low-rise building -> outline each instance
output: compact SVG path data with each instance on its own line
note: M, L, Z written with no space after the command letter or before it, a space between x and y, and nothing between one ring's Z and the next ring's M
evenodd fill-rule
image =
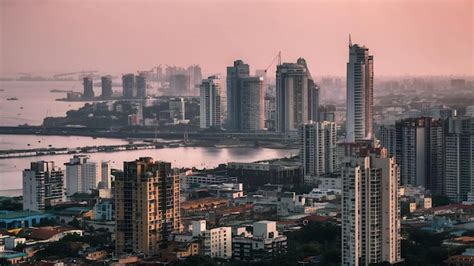
M94 205L94 207L93 212L94 210L93 219L95 220L106 221L110 221L114 220L114 200L112 199L110 200L101 200Z
M246 163L232 162L228 164L228 169L229 175L237 177L239 183L243 183L245 188L257 188L267 184L280 184L286 187L291 188L302 186L304 180L303 175L303 168L300 164L277 162L262 162Z
M206 220L200 220L198 221L192 221L192 234L194 237L198 237L202 239L202 254L206 256L210 256L211 258L215 258L230 259L232 256L232 236L231 227L219 227L210 229L206 229Z
M0 211L0 229L11 229L29 227L33 226L47 220L52 220L56 217L48 213L44 213L32 211Z
M279 255L285 254L287 250L287 237L283 235L280 235L276 228L276 222L270 221L260 221L253 224L253 235L249 236L235 236L232 241L232 255L234 259L244 261L256 261L267 260Z
M187 172L180 174L180 188L183 190L199 187L205 185L216 185L226 183L237 183L237 177L230 176L225 174L212 173L202 172L197 172L187 171Z
M27 229L23 229L26 238L42 242L53 242L58 241L64 237L68 235L76 234L77 235L82 236L84 232L83 230L80 230L73 227L63 226L57 226L53 227L50 226L46 227L38 227L40 228L32 227Z

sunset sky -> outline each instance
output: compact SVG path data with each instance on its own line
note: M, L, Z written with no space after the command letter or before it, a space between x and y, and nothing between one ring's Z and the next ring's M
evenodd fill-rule
M353 42L368 46L375 59L375 75L425 75L474 74L474 1L337 1L308 1L304 2L282 1L118 1L111 0L21 1L0 0L0 74L11 74L22 72L55 73L82 70L96 70L114 73L147 70L159 64L180 65L201 64L204 73L225 73L225 67L238 58L249 63L252 71L266 68L280 49L284 61L294 61L301 56L305 58L313 75L344 75L348 54L348 34L351 33Z

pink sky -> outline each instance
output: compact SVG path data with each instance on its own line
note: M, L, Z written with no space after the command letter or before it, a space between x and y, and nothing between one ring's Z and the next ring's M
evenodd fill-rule
M72 0L58 1L20 1L0 0L0 73L32 72L55 73L82 70L97 70L115 73L145 70L159 64L181 65L200 64L203 68L204 73L225 73L225 67L239 57L250 64L252 70L265 68L278 51L282 51L283 61L294 61L300 56L305 57L313 75L331 74L344 75L348 54L347 48L348 34L352 32L353 42L367 45L375 58L375 75L423 75L474 74L474 1L447 0L441 1L351 1L344 2L314 1L301 2L287 1L126 1L103 0L87 1Z

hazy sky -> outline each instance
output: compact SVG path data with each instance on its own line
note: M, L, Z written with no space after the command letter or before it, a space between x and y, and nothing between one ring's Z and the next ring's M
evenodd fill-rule
M224 73L226 65L231 65L234 59L240 58L249 63L252 71L265 68L281 49L284 62L296 61L299 56L305 57L313 75L329 74L344 75L348 54L348 34L352 33L353 42L368 46L375 59L375 75L462 74L474 74L474 1L447 0L443 1L308 1L304 2L286 1L132 1L97 0L93 1L66 0L62 1L20 1L0 0L0 73L32 72L57 73L81 70L96 70L116 73L146 70L159 64L181 65L200 64L203 68L204 73Z

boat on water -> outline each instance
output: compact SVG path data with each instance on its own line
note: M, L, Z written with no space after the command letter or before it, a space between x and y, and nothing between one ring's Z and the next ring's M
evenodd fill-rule
M16 97L11 97L6 99L9 101L19 100L18 99L17 97Z

